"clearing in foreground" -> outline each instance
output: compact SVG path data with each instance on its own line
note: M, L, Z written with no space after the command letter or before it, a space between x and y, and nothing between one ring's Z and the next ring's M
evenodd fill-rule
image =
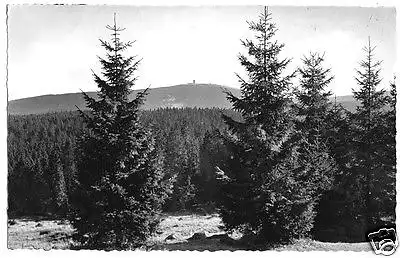
M240 240L241 235L236 233L228 235L224 232L221 220L216 214L208 215L192 215L164 215L159 227L154 236L149 239L146 250L196 250L200 251L205 250L213 251L224 250L251 250L251 248L244 246ZM61 220L53 220L42 218L19 218L8 221L8 248L13 249L27 248L44 249L69 249L73 243L71 236L74 230L68 222ZM293 244L273 248L273 250L280 251L311 251L315 250L322 251L372 251L369 243L329 243L316 241L309 239L296 240Z

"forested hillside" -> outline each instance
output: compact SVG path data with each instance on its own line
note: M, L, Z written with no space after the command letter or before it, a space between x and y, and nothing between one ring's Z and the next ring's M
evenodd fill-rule
M12 216L18 215L49 214L64 216L70 208L76 185L76 166L75 153L78 142L85 128L81 116L76 112L59 112L37 115L8 115L8 213ZM218 109L168 108L141 112L141 120L146 128L150 128L156 139L157 152L162 156L162 166L171 181L170 195L162 210L167 211L181 211L185 210L206 212L214 211L218 197L218 185L216 181L218 169L225 170L231 158L223 136L227 134L227 127L222 118L223 114L241 121L240 114L232 110ZM335 138L331 148L346 173L337 173L335 187L325 192L320 201L313 233L321 239L332 240L338 239L352 241L361 239L359 225L354 215L360 212L354 201L358 180L351 167L351 149L345 137L350 137L349 126L351 113L338 107L334 127L340 137ZM388 195L379 197L382 223L393 223L395 218L392 199L396 195L392 192L387 192ZM388 181L385 185L393 187L390 177L383 174L379 178ZM338 230L343 233L329 234ZM382 187L377 182L376 187Z
M75 185L76 168L75 153L77 144L85 128L82 119L77 112L60 112L40 115L9 116L8 128L9 214L55 213L64 214L69 210L69 201L73 196ZM214 109L171 108L141 112L141 120L144 125L151 130L156 139L156 147L158 152L162 157L164 169L173 183L170 199L164 208L168 211L191 209L198 203L195 198L198 188L194 181L199 177L200 165L200 151L204 136L209 132L216 130L224 132L226 128L221 117L222 113L237 116L235 112L230 110Z

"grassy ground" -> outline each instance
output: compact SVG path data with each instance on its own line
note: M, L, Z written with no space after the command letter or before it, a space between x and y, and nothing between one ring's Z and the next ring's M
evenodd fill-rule
M8 226L8 248L13 249L27 248L44 249L48 250L53 248L58 249L66 249L72 243L71 238L71 234L73 233L73 229L68 222L57 220L53 220L38 217L34 218L20 218L9 221Z
M186 215L165 215L162 219L159 228L154 235L149 240L147 245L149 250L207 250L211 251L226 250L251 250L247 247L242 245L240 240L241 235L237 233L226 235L222 227L221 219L216 215L197 215L190 214ZM8 230L8 248L12 249L29 248L49 249L53 248L62 249L68 249L72 242L71 237L73 229L68 223L60 220L50 220L42 218L21 218L9 221ZM367 243L327 243L306 239L296 240L293 244L273 248L273 250L282 251L311 251L315 250L326 251L371 251L371 246Z

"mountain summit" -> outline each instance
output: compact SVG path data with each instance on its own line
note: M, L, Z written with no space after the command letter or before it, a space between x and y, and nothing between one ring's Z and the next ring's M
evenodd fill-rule
M213 107L220 108L230 108L231 106L223 90L228 90L237 95L241 94L238 89L212 84L185 84L173 86L156 88L150 88L144 104L143 109L169 108L177 107L176 108L188 107L209 108ZM37 114L50 112L69 111L77 110L76 106L83 110L87 108L81 93L66 93L68 94L46 95L8 101L8 113L17 115L32 114ZM88 92L87 94L92 97L97 97L97 92ZM139 90L134 90L130 97L132 99Z

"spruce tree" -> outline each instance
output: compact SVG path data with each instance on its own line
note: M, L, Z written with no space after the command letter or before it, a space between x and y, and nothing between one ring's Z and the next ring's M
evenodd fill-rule
M111 43L100 39L101 45L106 49L106 58L98 57L102 66L102 77L94 73L94 79L99 88L98 98L94 99L83 92L87 105L90 110L89 114L81 112L88 129L80 143L80 153L78 159L78 189L79 195L75 204L76 214L72 222L77 231L76 238L85 248L106 249L126 249L135 248L142 245L155 229L159 221L158 216L164 197L163 175L151 135L139 122L139 107L143 103L147 90L139 92L133 100L129 100L129 96L137 78L135 74L140 61L135 56L123 57L123 52L132 46L133 42L123 43L118 36L123 29L117 26L114 15L114 25L105 27L112 32Z
M54 148L53 152L49 155L49 183L51 187L53 206L53 211L58 214L65 214L67 210L68 202L67 188L66 181L64 175L64 171L61 162L60 155L60 151L58 148Z
M396 143L396 111L397 92L396 87L396 78L394 75L393 81L390 82L390 94L388 99L389 103L389 107L387 112L386 115L386 124L388 128L388 132L387 136L388 136L387 142L390 147L390 151L391 153L390 158L393 159L392 163L395 164L396 162L396 149L395 151Z
M396 101L397 97L396 82L396 76L390 83L390 93L388 97L388 107L384 117L385 125L384 136L384 155L382 156L383 164L383 172L378 180L381 184L385 186L380 193L379 198L380 198L378 210L379 210L379 216L381 219L381 224L385 224L392 223L391 226L395 225L396 187L396 117Z
M171 179L172 185L172 191L166 204L166 209L170 211L189 210L194 208L196 188L193 179L198 170L199 163L198 158L198 148L196 140L191 136L189 132L175 132L170 133L169 139L170 141L166 149L166 154L167 166L165 167L166 171Z
M332 95L332 92L325 90L334 77L330 75L330 69L323 68L324 56L317 53L310 53L309 57L305 56L303 59L303 66L298 69L300 76L300 88L296 95L298 102L298 114L301 120L297 124L300 130L306 133L307 140L323 140L327 135L328 126L327 123L328 114L331 104L329 99Z
M381 61L375 60L374 53L375 47L371 46L370 39L367 46L363 48L366 54L365 59L360 62L360 67L355 78L360 88L352 90L354 97L359 103L355 112L352 116L351 122L352 140L355 152L354 161L352 165L352 172L354 176L355 190L354 196L359 196L358 203L361 205L358 207L359 215L358 213L359 221L363 221L365 231L372 230L378 222L379 192L386 188L377 179L388 171L383 167L385 160L381 158L384 154L385 145L384 140L386 132L384 126L384 108L388 101L385 90L378 88L381 81L380 73L381 69Z
M298 119L296 125L300 132L306 140L302 142L301 153L308 149L307 146L313 146L314 153L304 153L303 158L308 164L312 164L318 170L318 174L325 177L326 181L331 183L336 179L340 180L341 169L336 160L342 161L346 150L343 150L342 142L339 134L343 132L344 118L342 107L335 102L331 103L330 98L333 92L326 90L333 79L330 69L324 68L324 56L317 53L311 53L303 58L303 66L298 69L300 76L300 87L296 93L297 101L297 109ZM329 207L333 204L328 201L335 192L330 191L330 184L326 184L321 197L316 208L317 214L315 220L313 231L314 236L320 237L321 231L332 220L332 216L339 210L337 206L333 209ZM315 162L316 157L319 162Z
M220 184L220 198L219 202L220 214L228 230L238 229L245 233L254 234L260 243L289 241L294 238L304 236L311 230L315 213L314 206L322 190L330 183L329 179L316 168L323 166L326 159L325 154L321 154L315 145L307 145L307 153L299 152L301 144L305 139L294 126L293 101L289 91L294 74L286 71L290 59L280 59L279 56L284 46L275 40L276 26L271 20L271 15L266 7L257 22L249 22L249 29L255 32L255 40L248 40L242 41L243 46L247 48L248 56L239 55L239 59L248 74L248 80L238 76L241 84L241 97L236 97L228 92L228 98L231 102L235 110L241 113L243 121L237 121L229 117L223 116L232 134L226 138L226 144L230 157L226 170L219 169L217 174ZM308 162L311 157L316 162L311 164ZM303 155L308 155L306 160Z
M226 148L224 144L224 140L223 135L217 128L212 131L207 131L204 137L203 142L200 147L199 168L199 172L200 172L196 181L198 190L197 194L198 198L207 208L215 208L215 201L217 198L216 172L216 167L223 170L226 170L226 162L228 159L228 153Z
M63 145L62 151L63 157L63 165L67 192L69 203L68 209L70 209L71 208L70 203L74 196L76 190L77 182L77 178L76 163L74 154L75 148L75 147L69 137L68 139Z
M300 76L300 86L296 94L297 100L297 117L296 126L299 132L304 138L300 152L312 146L313 150L319 152L326 161L321 160L323 167L318 168L320 173L325 175L329 182L337 171L337 167L334 158L333 148L328 145L332 144L337 137L337 126L334 124L340 120L340 107L336 106L336 102L333 106L329 98L333 95L327 88L334 77L330 75L331 70L323 67L324 56L317 53L311 53L303 58L303 66L298 69ZM313 155L303 156L310 163L314 162L311 158Z

